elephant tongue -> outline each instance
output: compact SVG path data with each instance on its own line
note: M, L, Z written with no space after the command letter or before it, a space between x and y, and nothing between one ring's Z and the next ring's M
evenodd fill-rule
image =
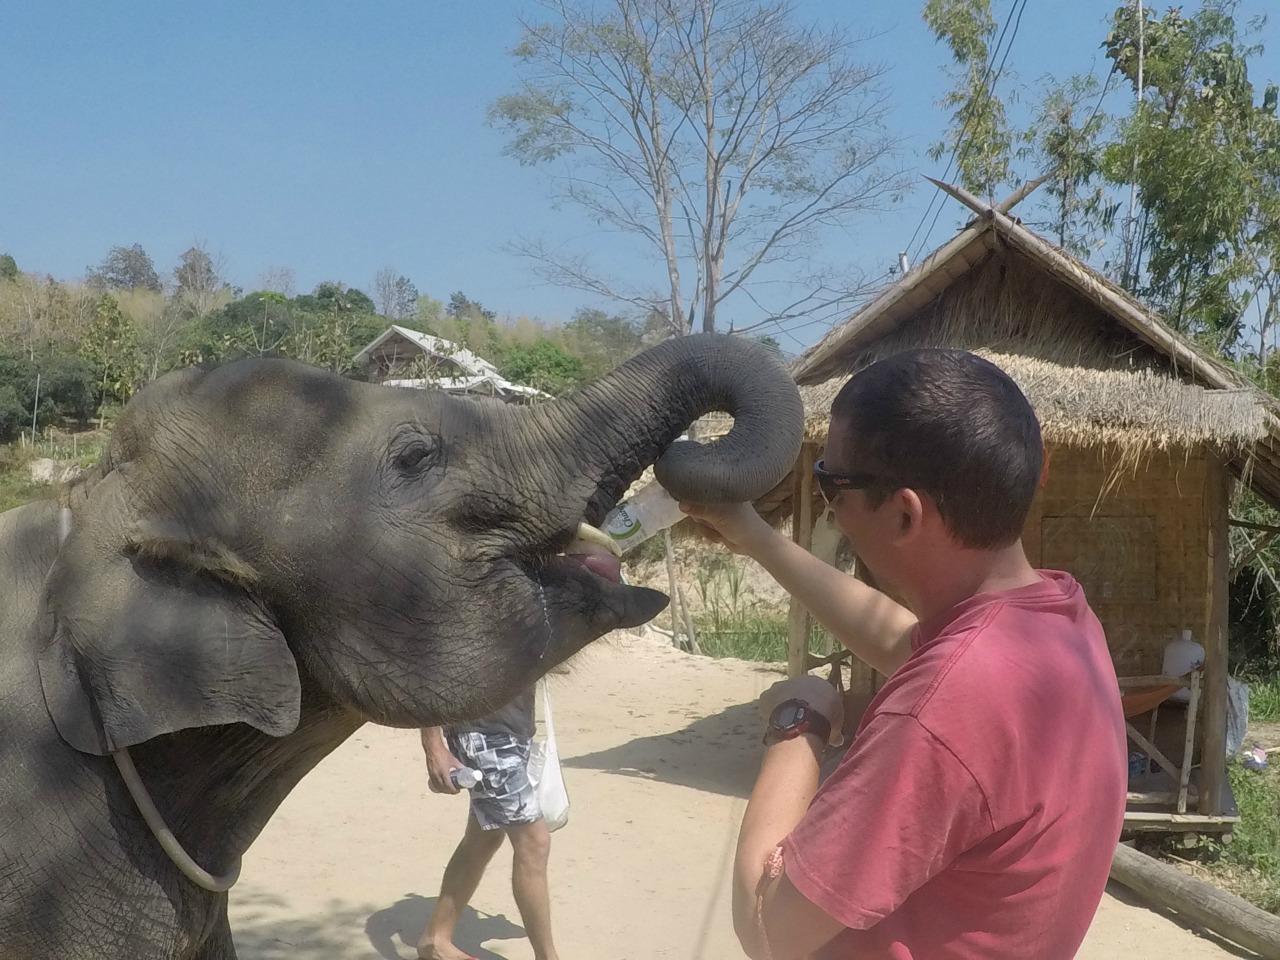
M566 551L566 559L580 564L595 575L614 582L620 581L621 571L621 563L618 557L601 545L577 539Z

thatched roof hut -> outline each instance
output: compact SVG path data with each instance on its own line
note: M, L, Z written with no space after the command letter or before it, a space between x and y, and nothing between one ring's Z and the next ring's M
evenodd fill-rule
M1193 703L1181 727L1145 735L1130 724L1131 738L1175 775L1160 789L1133 792L1130 828L1225 830L1237 819L1226 778L1228 525L1232 478L1246 479L1263 498L1280 507L1280 406L1220 361L1197 348L1130 295L1008 216L1013 201L991 207L954 188L943 187L978 215L951 239L800 357L792 368L807 409L806 441L792 476L757 504L772 520L791 515L794 539L831 561L838 538L823 521L810 473L826 433L830 402L849 376L879 359L911 346L948 346L980 352L1011 375L1039 414L1050 458L1049 478L1024 529L1023 541L1034 564L1068 570L1080 580L1106 629L1122 684L1145 691L1143 703L1160 701L1182 683L1160 695L1163 647L1186 628L1205 646L1203 716ZM792 610L792 673L824 661L808 650L808 614Z

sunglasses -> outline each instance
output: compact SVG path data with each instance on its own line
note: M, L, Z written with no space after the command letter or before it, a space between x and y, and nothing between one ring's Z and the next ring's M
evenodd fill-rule
M882 487L895 488L902 485L892 480L876 474L861 472L844 474L830 472L825 467L825 460L819 460L814 464L813 471L823 497L828 503L832 502L840 491L851 489L866 489L874 487Z

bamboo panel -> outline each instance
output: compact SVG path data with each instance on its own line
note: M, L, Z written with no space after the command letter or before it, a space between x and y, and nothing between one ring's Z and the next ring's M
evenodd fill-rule
M1116 460L1103 449L1059 447L1051 451L1048 481L1033 506L1023 537L1029 556L1039 567L1064 569L1079 580L1106 633L1119 675L1160 674L1165 644L1186 628L1202 643L1206 624L1205 558L1209 542L1208 517L1204 508L1207 461L1197 453L1156 454L1143 468L1116 473Z

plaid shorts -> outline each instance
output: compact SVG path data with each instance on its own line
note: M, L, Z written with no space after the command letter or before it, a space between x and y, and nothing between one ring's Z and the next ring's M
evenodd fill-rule
M531 741L504 734L486 734L470 731L447 734L449 749L459 761L482 774L483 780L470 790L470 810L483 830L501 829L508 826L532 823L543 817L527 772Z

